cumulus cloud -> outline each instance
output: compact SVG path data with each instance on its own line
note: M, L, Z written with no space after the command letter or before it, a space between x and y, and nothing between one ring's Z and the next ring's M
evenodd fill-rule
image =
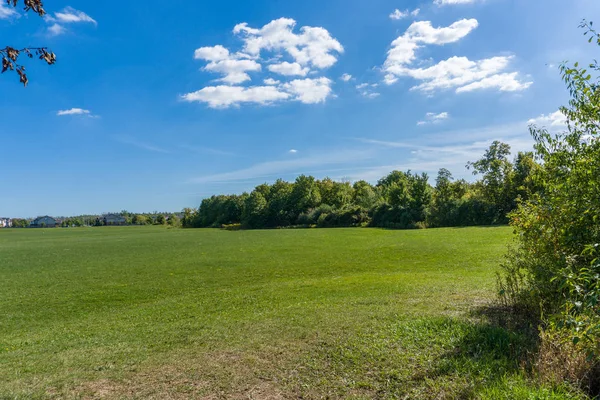
M348 74L349 73L344 73L340 78L342 81L347 82L351 80L352 79L352 75Z
M268 66L269 71L282 75L287 76L306 76L310 70L309 68L303 67L298 63L282 62L278 64L273 64Z
M412 23L405 33L393 41L383 68L387 73L399 75L405 70L407 65L413 62L416 58L416 50L420 48L419 44L429 44L442 45L455 42L465 37L478 26L478 21L474 19L464 19L453 23L447 27L434 28L430 21L420 21Z
M536 118L528 120L528 125L535 125L539 127L554 128L562 128L566 127L566 118L560 110L555 112L547 115L543 114Z
M246 104L266 105L286 100L297 101L307 104L320 103L332 96L332 81L325 77L298 79L292 78L318 74L322 69L330 67L337 62L337 56L345 51L342 46L325 28L304 26L295 32L296 21L288 18L282 18L272 21L261 28L252 28L246 23L237 24L232 31L243 42L240 51L234 52L221 45L202 47L195 50L194 58L208 62L201 70L224 75L218 80L227 85L208 86L197 91L185 94L181 98L186 101L207 103L211 108L224 108ZM242 86L241 84L252 80L251 72L259 73L263 68L282 77L281 81L271 77L263 79L264 85Z
M398 20L410 17L410 16L415 17L420 13L420 9L416 9L410 12L408 9L404 11L398 10L400 9L395 9L389 16L389 18L394 20Z
M322 27L313 27L305 26L299 29L300 33L293 33L297 21L289 18L281 18L272 21L261 28L250 28L247 23L238 24L234 28L233 33L241 36L244 43L244 51L253 57L258 57L263 50L274 52L285 52L299 64L303 66L309 66L320 69L331 67L337 62L337 54L342 54L345 48Z
M57 112L57 116L78 115L87 115L91 116L92 115L90 111L85 109L79 108L73 108L65 110L60 110Z
M227 86L223 85L214 87L206 87L198 91L181 96L182 100L190 102L201 102L206 103L213 108L227 108L233 106L237 106L244 103L249 104L267 105L286 100L294 101L298 101L305 104L313 104L323 102L332 95L331 80L322 76L321 78L309 79L311 78L293 80L287 83L264 86L245 87L237 86Z
M417 59L416 51L424 45L444 45L459 41L478 27L478 21L474 19L462 19L446 27L433 27L429 21L414 22L403 35L393 41L382 69L385 73L384 82L389 85L394 84L400 77L409 77L422 82L411 89L427 92L443 89L455 88L457 93L483 89L496 89L500 91L520 91L528 88L532 83L520 81L518 72L504 72L514 56L503 56L474 61L470 60L466 57L455 56L428 67L415 68L411 66Z
M293 98L305 104L311 104L324 102L332 93L331 85L333 81L324 77L313 79L299 79L283 84L282 88L295 97Z
M243 58L243 55L237 54L230 54L229 50L220 45L210 47L202 47L195 50L194 55L194 59L202 59L209 62L203 69L211 72L223 74L224 76L220 81L230 84L237 84L242 83L251 79L247 72L256 72L262 69L260 64L253 60Z
M290 94L280 91L277 87L271 86L256 86L252 87L228 86L223 85L207 87L197 91L183 95L182 99L189 102L202 102L206 103L213 108L226 108L235 105L247 103L253 103L263 105L269 104L290 98Z
M525 90L531 86L533 82L523 82L519 81L517 71L512 73L506 73L498 74L484 78L479 81L474 82L456 89L456 93L467 92L479 89L497 89L500 91L512 92Z
M423 125L432 124L436 124L441 122L449 118L450 114L448 112L434 113L430 112L426 114L425 119L417 122L417 125L421 126Z

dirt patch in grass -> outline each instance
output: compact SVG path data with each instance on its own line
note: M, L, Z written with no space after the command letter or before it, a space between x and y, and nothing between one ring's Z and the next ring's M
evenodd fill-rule
M289 393L285 394L277 380L266 375L265 370L268 360L255 355L230 352L219 352L192 361L188 359L182 359L175 364L145 369L124 379L111 379L105 378L84 383L69 391L66 397L89 400L104 399L170 399L174 400L185 399L205 399L209 400L226 399L258 399L277 400L291 398Z

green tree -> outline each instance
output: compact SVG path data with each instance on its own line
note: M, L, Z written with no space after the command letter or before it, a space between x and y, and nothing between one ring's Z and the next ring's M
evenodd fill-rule
M166 221L166 219L164 215L163 214L159 214L156 218L156 222L154 222L158 225L165 225Z
M246 198L242 219L242 223L245 227L252 228L262 228L266 226L267 208L267 202L263 194L263 190L255 190Z
M311 209L315 208L321 204L321 195L317 181L312 176L300 175L296 180L289 198L290 200L290 209L293 215L293 220L296 220L299 215L306 212Z
M506 216L515 206L515 199L513 189L513 166L509 159L510 153L510 145L495 140L486 151L484 155L480 160L468 163L467 168L472 169L474 175L482 175L479 187L484 198L496 207L497 219L500 222L507 222Z
M146 225L149 223L148 219L145 215L137 214L135 215L134 215L132 219L132 223L136 225Z
M191 208L184 208L183 211L183 217L181 222L183 227L186 228L198 227L198 212L195 210Z
M168 219L166 223L170 226L178 226L180 225L180 221L179 217L175 214L171 214Z
M353 188L353 192L352 203L357 205L366 209L370 209L376 204L379 199L376 189L369 183L363 180L354 183Z
M267 226L272 227L288 226L293 223L292 206L291 208L290 198L293 188L293 184L286 182L279 178L270 188L267 216Z

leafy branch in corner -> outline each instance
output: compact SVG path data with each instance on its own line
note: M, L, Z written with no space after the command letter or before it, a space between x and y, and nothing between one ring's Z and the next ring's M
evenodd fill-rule
M32 47L19 49L9 46L0 49L0 57L2 57L2 68L1 73L8 71L14 71L20 76L20 82L27 86L28 80L25 70L25 66L18 62L20 56L24 54L27 58L32 58L35 56L39 59L45 61L48 65L52 65L56 63L56 55L45 47ZM46 14L41 0L24 0L24 12L32 11L42 17ZM10 6L16 7L18 3L18 0L6 0L7 4Z

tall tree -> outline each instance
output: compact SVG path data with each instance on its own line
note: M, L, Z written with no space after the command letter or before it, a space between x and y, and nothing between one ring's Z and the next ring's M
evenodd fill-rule
M510 153L510 145L495 140L486 151L483 157L479 160L467 164L467 169L472 169L474 175L482 175L480 188L484 197L496 207L499 219L505 219L505 215L514 208L514 197L512 191L513 166L509 159Z

